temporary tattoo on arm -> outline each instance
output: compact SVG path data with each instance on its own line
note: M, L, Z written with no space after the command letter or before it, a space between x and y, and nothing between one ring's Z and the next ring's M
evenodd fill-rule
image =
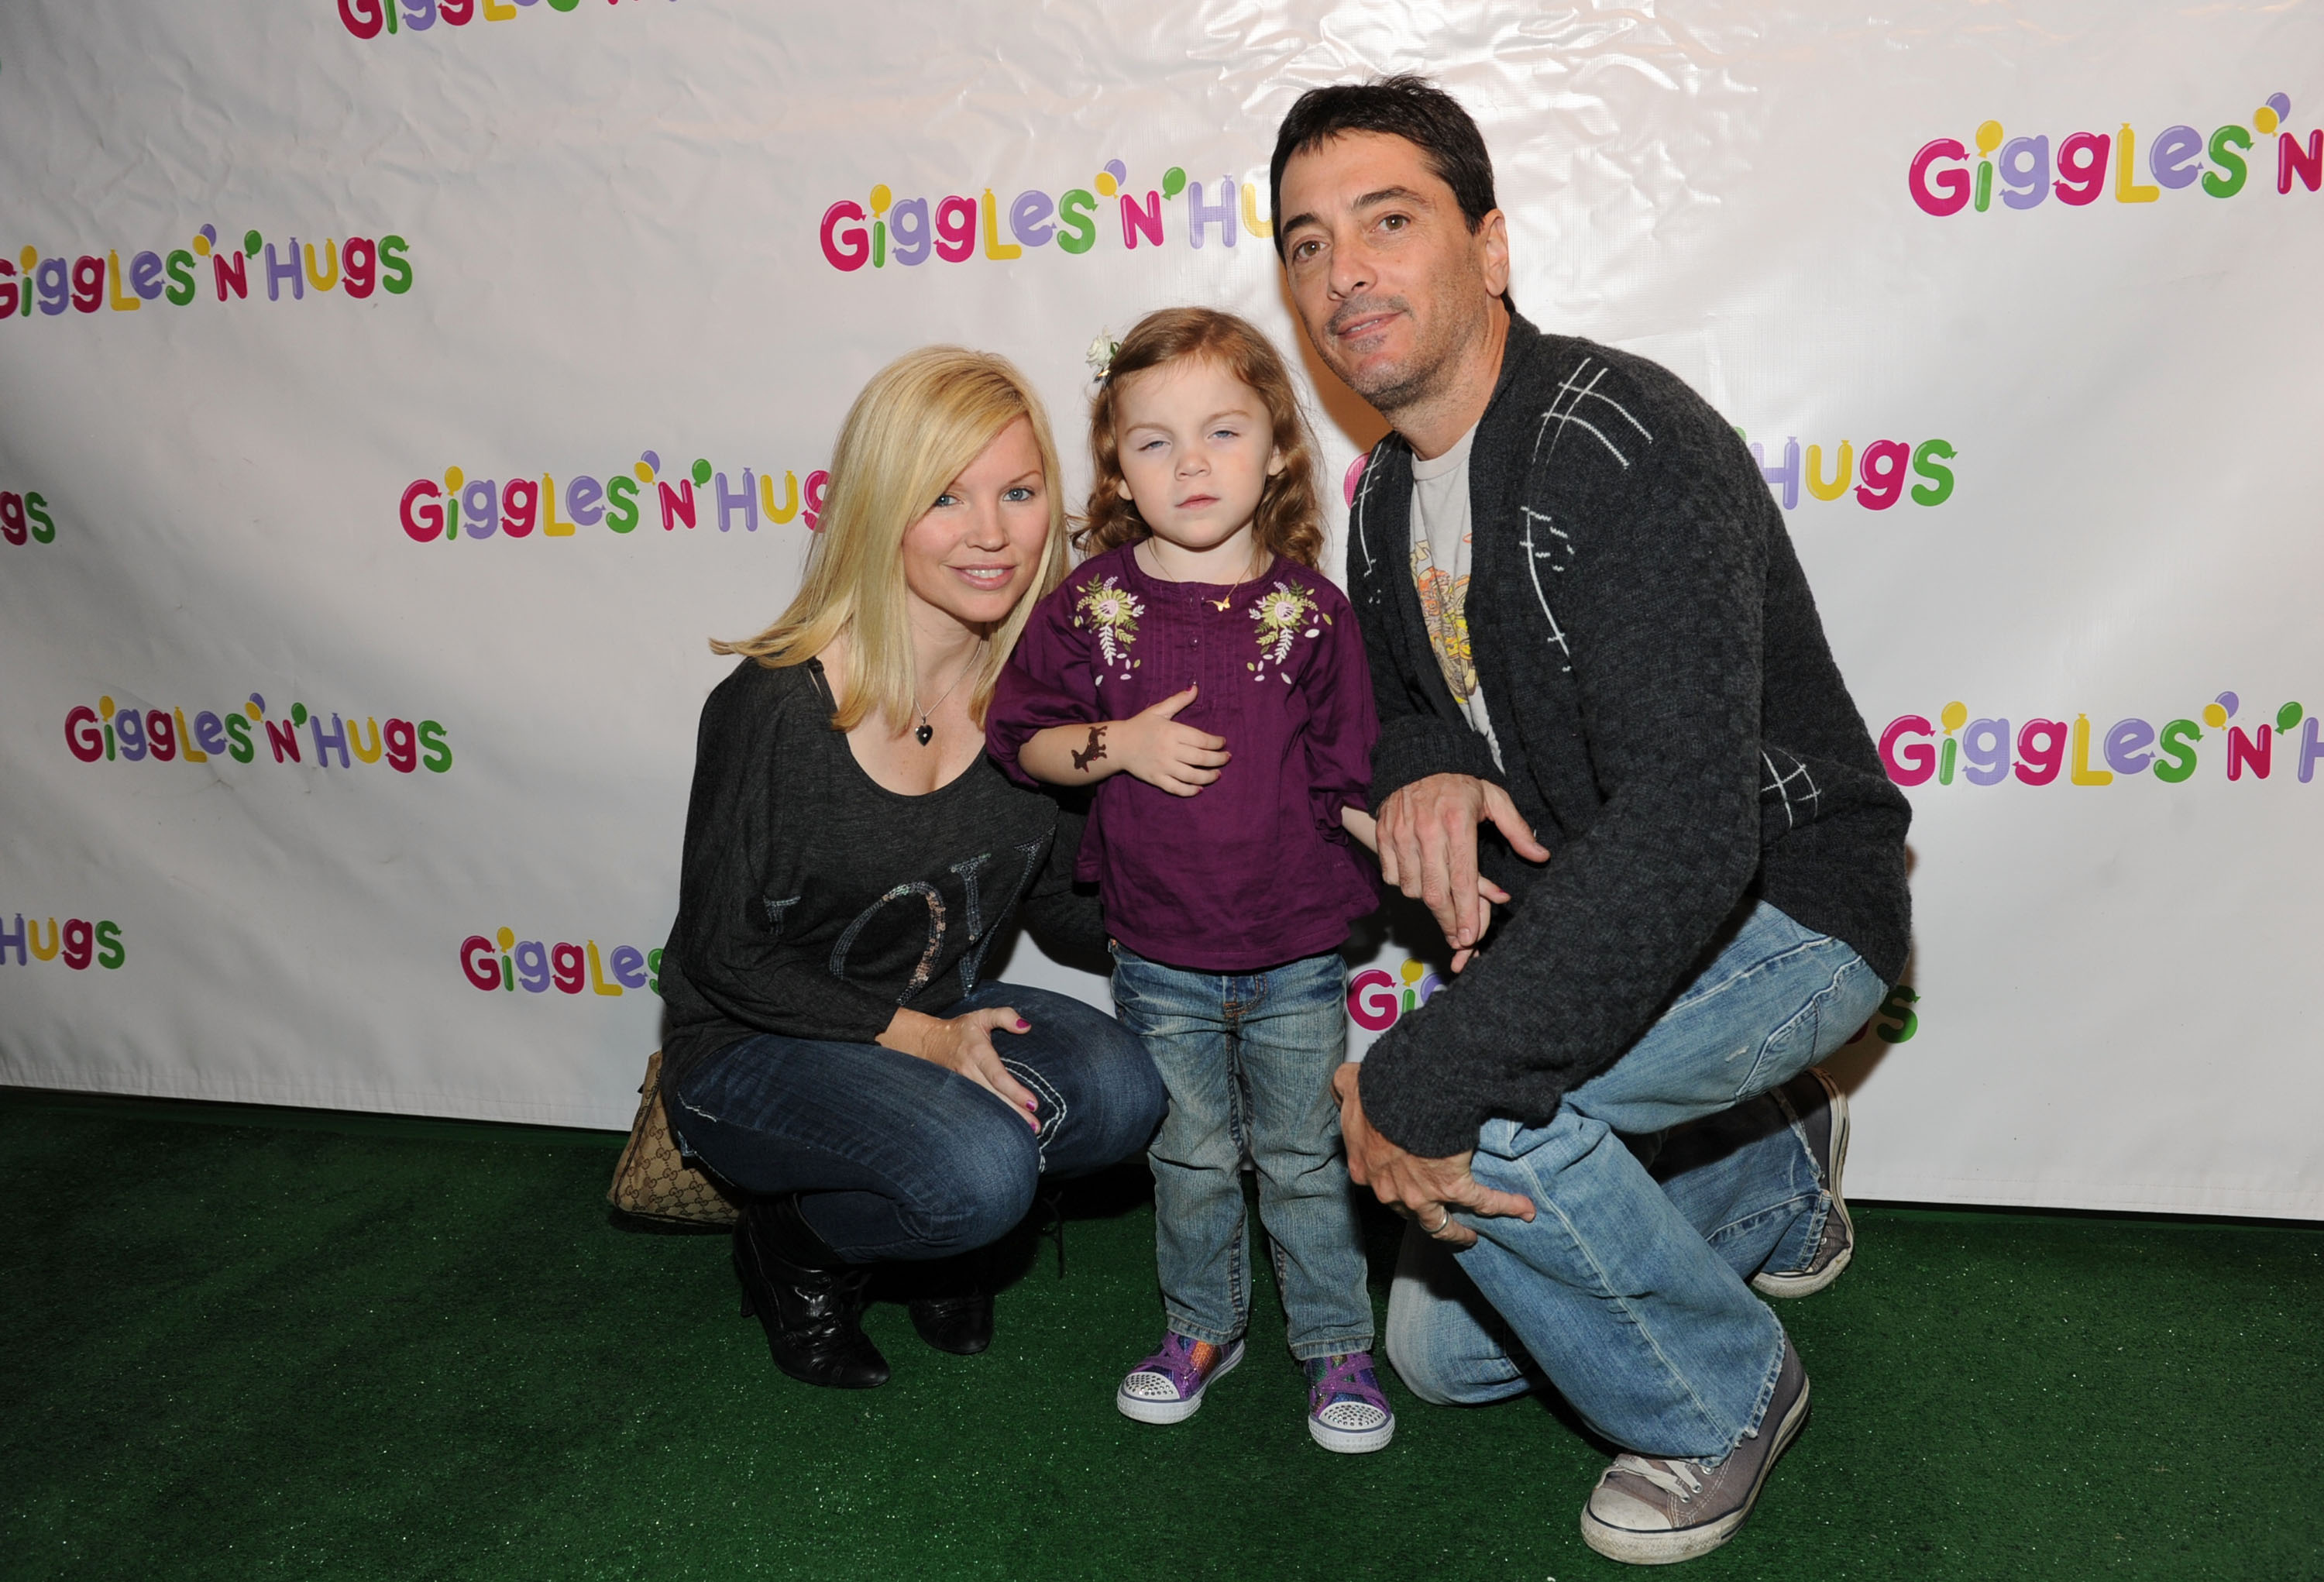
M1086 772L1091 763L1096 760L1107 756L1103 740L1107 727L1103 726L1091 726L1085 749L1069 751L1075 772Z

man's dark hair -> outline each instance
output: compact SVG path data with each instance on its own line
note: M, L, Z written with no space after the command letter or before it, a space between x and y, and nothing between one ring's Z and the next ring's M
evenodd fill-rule
M1497 205L1490 159L1476 124L1456 100L1435 84L1416 75L1401 74L1362 83L1314 88L1299 97L1280 125L1270 167L1270 213L1275 222L1274 245L1280 259L1285 250L1280 198L1283 172L1290 158L1348 132L1379 133L1401 137L1421 150L1434 173L1452 190L1471 235Z

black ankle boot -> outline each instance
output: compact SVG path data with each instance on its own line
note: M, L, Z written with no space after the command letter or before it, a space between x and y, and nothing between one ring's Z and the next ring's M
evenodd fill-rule
M864 1390L884 1383L890 1374L882 1355L859 1326L871 1268L847 1265L803 1219L796 1193L747 1203L733 1236L734 1265L742 1289L745 1311L761 1318L775 1364L788 1375L813 1385Z
M959 1355L973 1355L989 1348L994 1328L994 1303L985 1255L982 1250L936 1263L924 1272L919 1291L908 1302L908 1309L914 1328L927 1344L938 1350Z

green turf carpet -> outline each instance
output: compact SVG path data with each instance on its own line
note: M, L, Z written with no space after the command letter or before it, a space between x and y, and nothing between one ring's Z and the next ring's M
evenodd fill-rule
M1601 1456L1539 1402L1456 1411L1397 1399L1399 1434L1382 1454L1336 1457L1311 1445L1271 1291L1263 1295L1252 1359L1185 1426L1142 1428L1114 1412L1114 1381L1159 1335L1148 1206L1131 1174L1069 1200L1066 1277L1046 1243L1021 1244L1028 1269L1001 1295L996 1347L973 1360L931 1353L890 1304L868 1319L896 1377L867 1394L810 1390L779 1375L738 1305L721 1237L641 1233L612 1224L601 1196L620 1140L600 1134L0 1093L0 1577L763 1577L1583 1578L1634 1574L1585 1550L1575 1521ZM1684 1571L1691 1578L2323 1577L2324 1229L1865 1207L1856 1266L1830 1291L1782 1309L1812 1377L1816 1412L1738 1540Z

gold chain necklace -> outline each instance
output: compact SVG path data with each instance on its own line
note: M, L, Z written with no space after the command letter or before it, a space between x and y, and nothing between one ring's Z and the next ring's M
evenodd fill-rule
M1266 557L1257 571L1252 571L1231 587L1227 595L1216 600L1202 599L1222 613L1228 611L1242 587L1262 576L1272 564L1273 554L1254 543L1254 551ZM1162 568L1163 562L1158 553L1151 549L1152 538L1148 539L1149 552L1164 581L1176 586L1191 586Z

